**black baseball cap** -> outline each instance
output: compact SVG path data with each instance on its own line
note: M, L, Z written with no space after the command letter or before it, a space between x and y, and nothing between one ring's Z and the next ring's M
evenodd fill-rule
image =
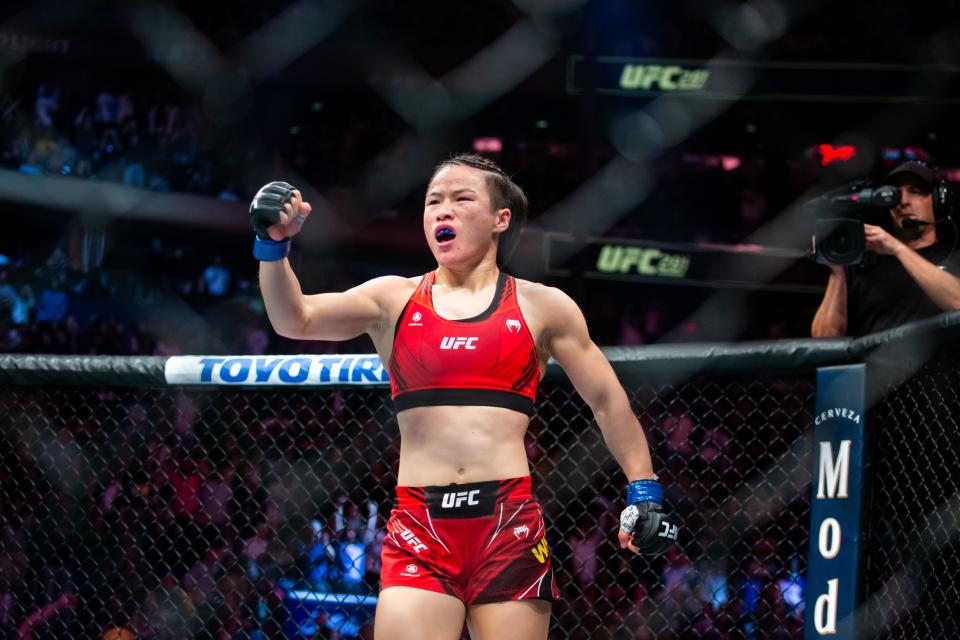
M891 184L897 181L897 178L906 175L911 175L919 178L922 184L928 189L932 189L936 179L935 173L931 167L924 163L916 161L906 161L891 170L887 177L886 182Z

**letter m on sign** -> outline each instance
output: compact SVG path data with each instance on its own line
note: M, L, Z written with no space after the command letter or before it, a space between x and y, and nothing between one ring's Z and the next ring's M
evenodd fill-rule
M851 440L843 440L840 444L838 456L834 459L833 448L831 442L820 442L820 450L817 499L848 498L849 467L850 459Z

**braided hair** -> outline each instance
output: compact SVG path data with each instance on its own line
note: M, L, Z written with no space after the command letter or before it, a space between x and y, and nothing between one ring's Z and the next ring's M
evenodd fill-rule
M451 166L464 166L484 171L486 183L494 210L507 208L512 212L509 227L498 237L497 264L502 271L519 243L520 236L526 223L529 205L528 199L523 191L494 161L475 154L461 153L453 156L437 165L431 177L431 181L441 169Z

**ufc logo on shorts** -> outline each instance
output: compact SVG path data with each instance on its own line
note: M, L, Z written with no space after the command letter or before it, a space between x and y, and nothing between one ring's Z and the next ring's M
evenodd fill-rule
M465 501L467 505L478 505L477 495L479 494L479 490L473 490L468 492L456 492L444 493L441 504L442 508L459 508Z
M476 350L476 345L479 337L443 337L441 343L440 348L443 350L459 350L461 347L467 350Z
M423 550L427 550L428 547L410 530L398 523L399 533L400 537L418 554Z
M672 525L666 521L661 522L662 528L658 533L658 537L666 538L672 540L676 541L678 537L678 529L677 525Z

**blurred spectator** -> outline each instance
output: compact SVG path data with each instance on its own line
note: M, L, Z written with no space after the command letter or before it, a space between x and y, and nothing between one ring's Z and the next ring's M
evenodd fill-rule
M38 298L36 309L36 322L56 324L61 322L66 314L68 306L66 294L64 290L65 277L57 273L47 287L42 290Z
M222 297L226 294L231 278L230 271L225 267L223 257L219 254L215 254L212 263L203 270L203 279L206 285L206 290L209 295L216 297Z
M683 402L678 400L671 405L669 414L662 420L661 431L664 435L667 450L671 458L679 455L686 459L697 453L691 438L695 428L695 423Z
M201 506L200 497L200 489L204 482L204 475L201 468L205 465L205 461L197 461L191 457L184 456L179 466L179 470L170 477L169 481L175 492L176 500L174 504L174 510L179 520L185 523L190 523Z
M102 89L97 95L95 100L96 104L96 110L94 116L94 121L99 124L107 125L118 123L119 102L117 96L106 89Z
M782 576L778 579L777 584L783 599L788 615L798 623L802 623L805 609L805 593L806 581L804 576L799 569L799 559L795 557L791 559L789 568L784 570Z
M586 604L594 602L599 595L597 588L597 581L600 570L599 548L607 538L612 526L612 517L613 507L603 496L596 496L590 504L571 535L567 538L566 542L571 554L571 570L581 593L587 600Z
M137 188L143 188L146 184L146 173L145 164L147 159L139 135L135 133L128 140L128 145L122 177L123 184Z
M36 305L36 299L34 295L32 287L28 284L24 284L20 288L17 301L12 311L12 321L15 326L27 324L33 315L33 311Z
M364 593L369 591L364 582L366 554L366 547L375 539L378 514L377 505L372 500L365 503L366 513L364 518L355 504L347 502L346 496L341 496L335 515L335 535L337 540L334 544L336 560L334 588L345 593Z
M231 534L227 527L230 517L230 510L233 500L233 487L235 475L235 468L230 464L224 464L208 476L200 491L201 508L199 512L198 522L202 525L214 525L219 535Z
M16 310L21 303L20 298L14 287L8 280L8 271L5 264L0 264L0 330L5 330L9 325L14 323L14 315Z
M52 128L54 125L54 117L59 108L60 92L60 88L47 83L43 83L38 86L35 104L35 113L37 121L43 126Z
M132 122L135 115L133 99L128 91L119 96L117 103L116 113L114 121L122 125L128 122Z
M700 580L700 587L698 596L701 602L708 604L713 611L719 611L726 605L729 600L727 569L725 559L720 558L707 560L699 564L698 569Z
M384 540L387 536L387 532L385 528L378 528L373 540L367 547L366 554L366 567L367 579L370 584L377 584L379 579L381 564L381 554Z

